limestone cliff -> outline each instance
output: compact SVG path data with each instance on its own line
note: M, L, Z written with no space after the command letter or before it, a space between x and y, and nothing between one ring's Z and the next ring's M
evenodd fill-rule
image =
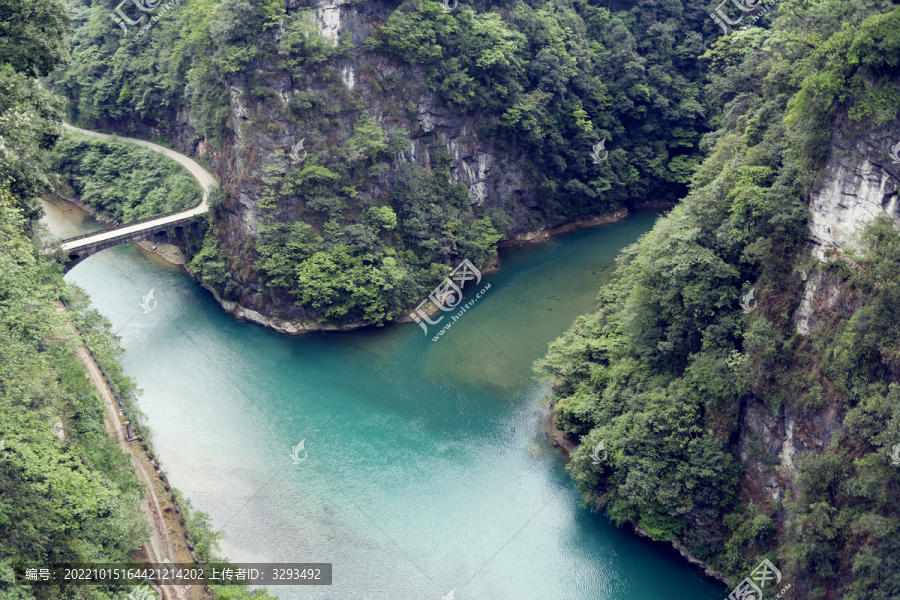
M813 255L822 263L826 263L839 252L853 247L854 239L862 225L872 221L880 214L885 214L900 226L900 207L898 203L898 184L900 180L900 161L893 161L890 150L900 139L897 134L900 129L896 122L869 131L842 115L833 127L831 149L826 167L811 197L809 229ZM798 334L805 334L821 324L816 314L816 306L832 308L836 301L839 290L828 282L824 272L818 271L805 282L802 301L795 315Z
M858 230L881 214L887 214L899 227L898 186L900 182L900 161L892 161L890 150L897 142L898 123L872 128L871 124L853 122L842 113L833 127L831 145L826 165L810 194L809 236L811 261L805 256L798 256L793 276L801 299L793 318L798 336L806 336L823 325L822 312L840 308L842 318L850 318L857 307L852 302L836 307L842 289L839 282L830 280L825 266L843 251L853 248ZM784 501L789 489L793 499L798 498L796 461L805 454L824 450L842 426L843 411L833 403L826 402L817 410L801 413L787 404L774 411L762 401L753 401L742 406L736 444L741 461L748 467L742 482L742 498L760 504L769 500ZM781 527L788 527L792 514L783 506L776 515Z
M497 208L510 218L509 239L528 240L567 223L567 217L552 218L542 208L531 173L538 169L523 152L499 148L479 135L481 115L451 110L427 84L423 68L380 53L357 51L329 59L331 78L281 70L270 60L257 62L253 73L228 76L228 136L216 147L204 140L189 123L187 112L177 108L169 122L126 121L101 123L105 128L171 138L181 151L210 160L227 193L223 205L215 213L217 235L231 272L241 291L222 306L234 314L258 315L257 322L268 323L272 318L287 325L275 329L294 333L316 328L316 313L296 306L293 298L280 291L268 288L253 269L255 244L260 238L260 200L266 189L265 177L294 168L287 154L299 140L306 139L305 149L311 149L311 132L295 119L286 118L296 97L314 95L325 104L323 110L334 117L316 125L329 148L341 147L353 134L353 122L339 111L347 105L370 113L387 136L409 137L408 148L398 151L387 169L373 175L370 186L356 197L365 204L389 195L400 165L406 162L430 168L437 149L445 150L453 159L449 169L451 182L467 186L471 208ZM341 38L360 48L376 26L386 21L394 8L382 2L364 3L330 0L317 4L311 14L320 34L337 46ZM300 198L279 207L279 220L303 219ZM263 35L260 43L276 47L285 27L274 27ZM299 2L287 2L288 12L300 10ZM261 98L260 87L269 92ZM617 219L628 212L620 209Z

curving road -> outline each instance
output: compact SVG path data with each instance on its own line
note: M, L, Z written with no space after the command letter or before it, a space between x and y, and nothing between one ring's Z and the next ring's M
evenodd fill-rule
M210 189L216 182L213 176L199 164L190 158L180 153L150 142L126 137L116 137L121 141L137 144L162 153L168 157L180 163L196 178L203 190L203 195L200 204L195 207L176 214L169 215L134 225L127 225L114 229L103 231L91 236L61 244L62 248L67 251L73 250L125 234L141 232L147 230L188 217L208 212L207 200ZM110 135L77 128L66 123L62 123L64 128L92 137L105 138L110 138Z

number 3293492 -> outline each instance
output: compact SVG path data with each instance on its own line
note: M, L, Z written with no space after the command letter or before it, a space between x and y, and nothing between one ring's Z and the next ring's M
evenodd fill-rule
M289 580L293 579L294 580L304 579L309 580L319 580L321 573L320 569L313 569L273 569L273 579Z

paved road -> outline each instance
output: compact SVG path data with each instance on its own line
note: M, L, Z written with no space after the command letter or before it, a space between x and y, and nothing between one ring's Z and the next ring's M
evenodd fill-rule
M199 164L190 158L177 152L150 142L126 137L117 137L120 141L132 143L160 152L183 165L197 179L204 192L200 205L182 212L138 224L100 232L95 235L62 244L62 248L67 251L79 248L125 234L140 232L191 216L202 214L208 211L207 199L210 189L216 182L212 175ZM63 123L63 127L92 137L107 138L113 137L106 134L85 130Z

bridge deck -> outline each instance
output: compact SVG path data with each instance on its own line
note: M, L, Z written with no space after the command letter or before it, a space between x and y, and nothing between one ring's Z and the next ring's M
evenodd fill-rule
M62 243L61 247L68 252L113 239L142 232L204 213L208 211L207 199L211 186L216 183L212 175L199 164L190 158L177 152L147 141L124 137L118 137L119 140L140 145L162 153L183 165L197 179L203 190L203 195L200 204L195 207L179 213L164 216L132 225L127 225L114 229L102 231L90 236L83 237ZM85 130L63 123L64 128L93 137L110 138L110 135Z

